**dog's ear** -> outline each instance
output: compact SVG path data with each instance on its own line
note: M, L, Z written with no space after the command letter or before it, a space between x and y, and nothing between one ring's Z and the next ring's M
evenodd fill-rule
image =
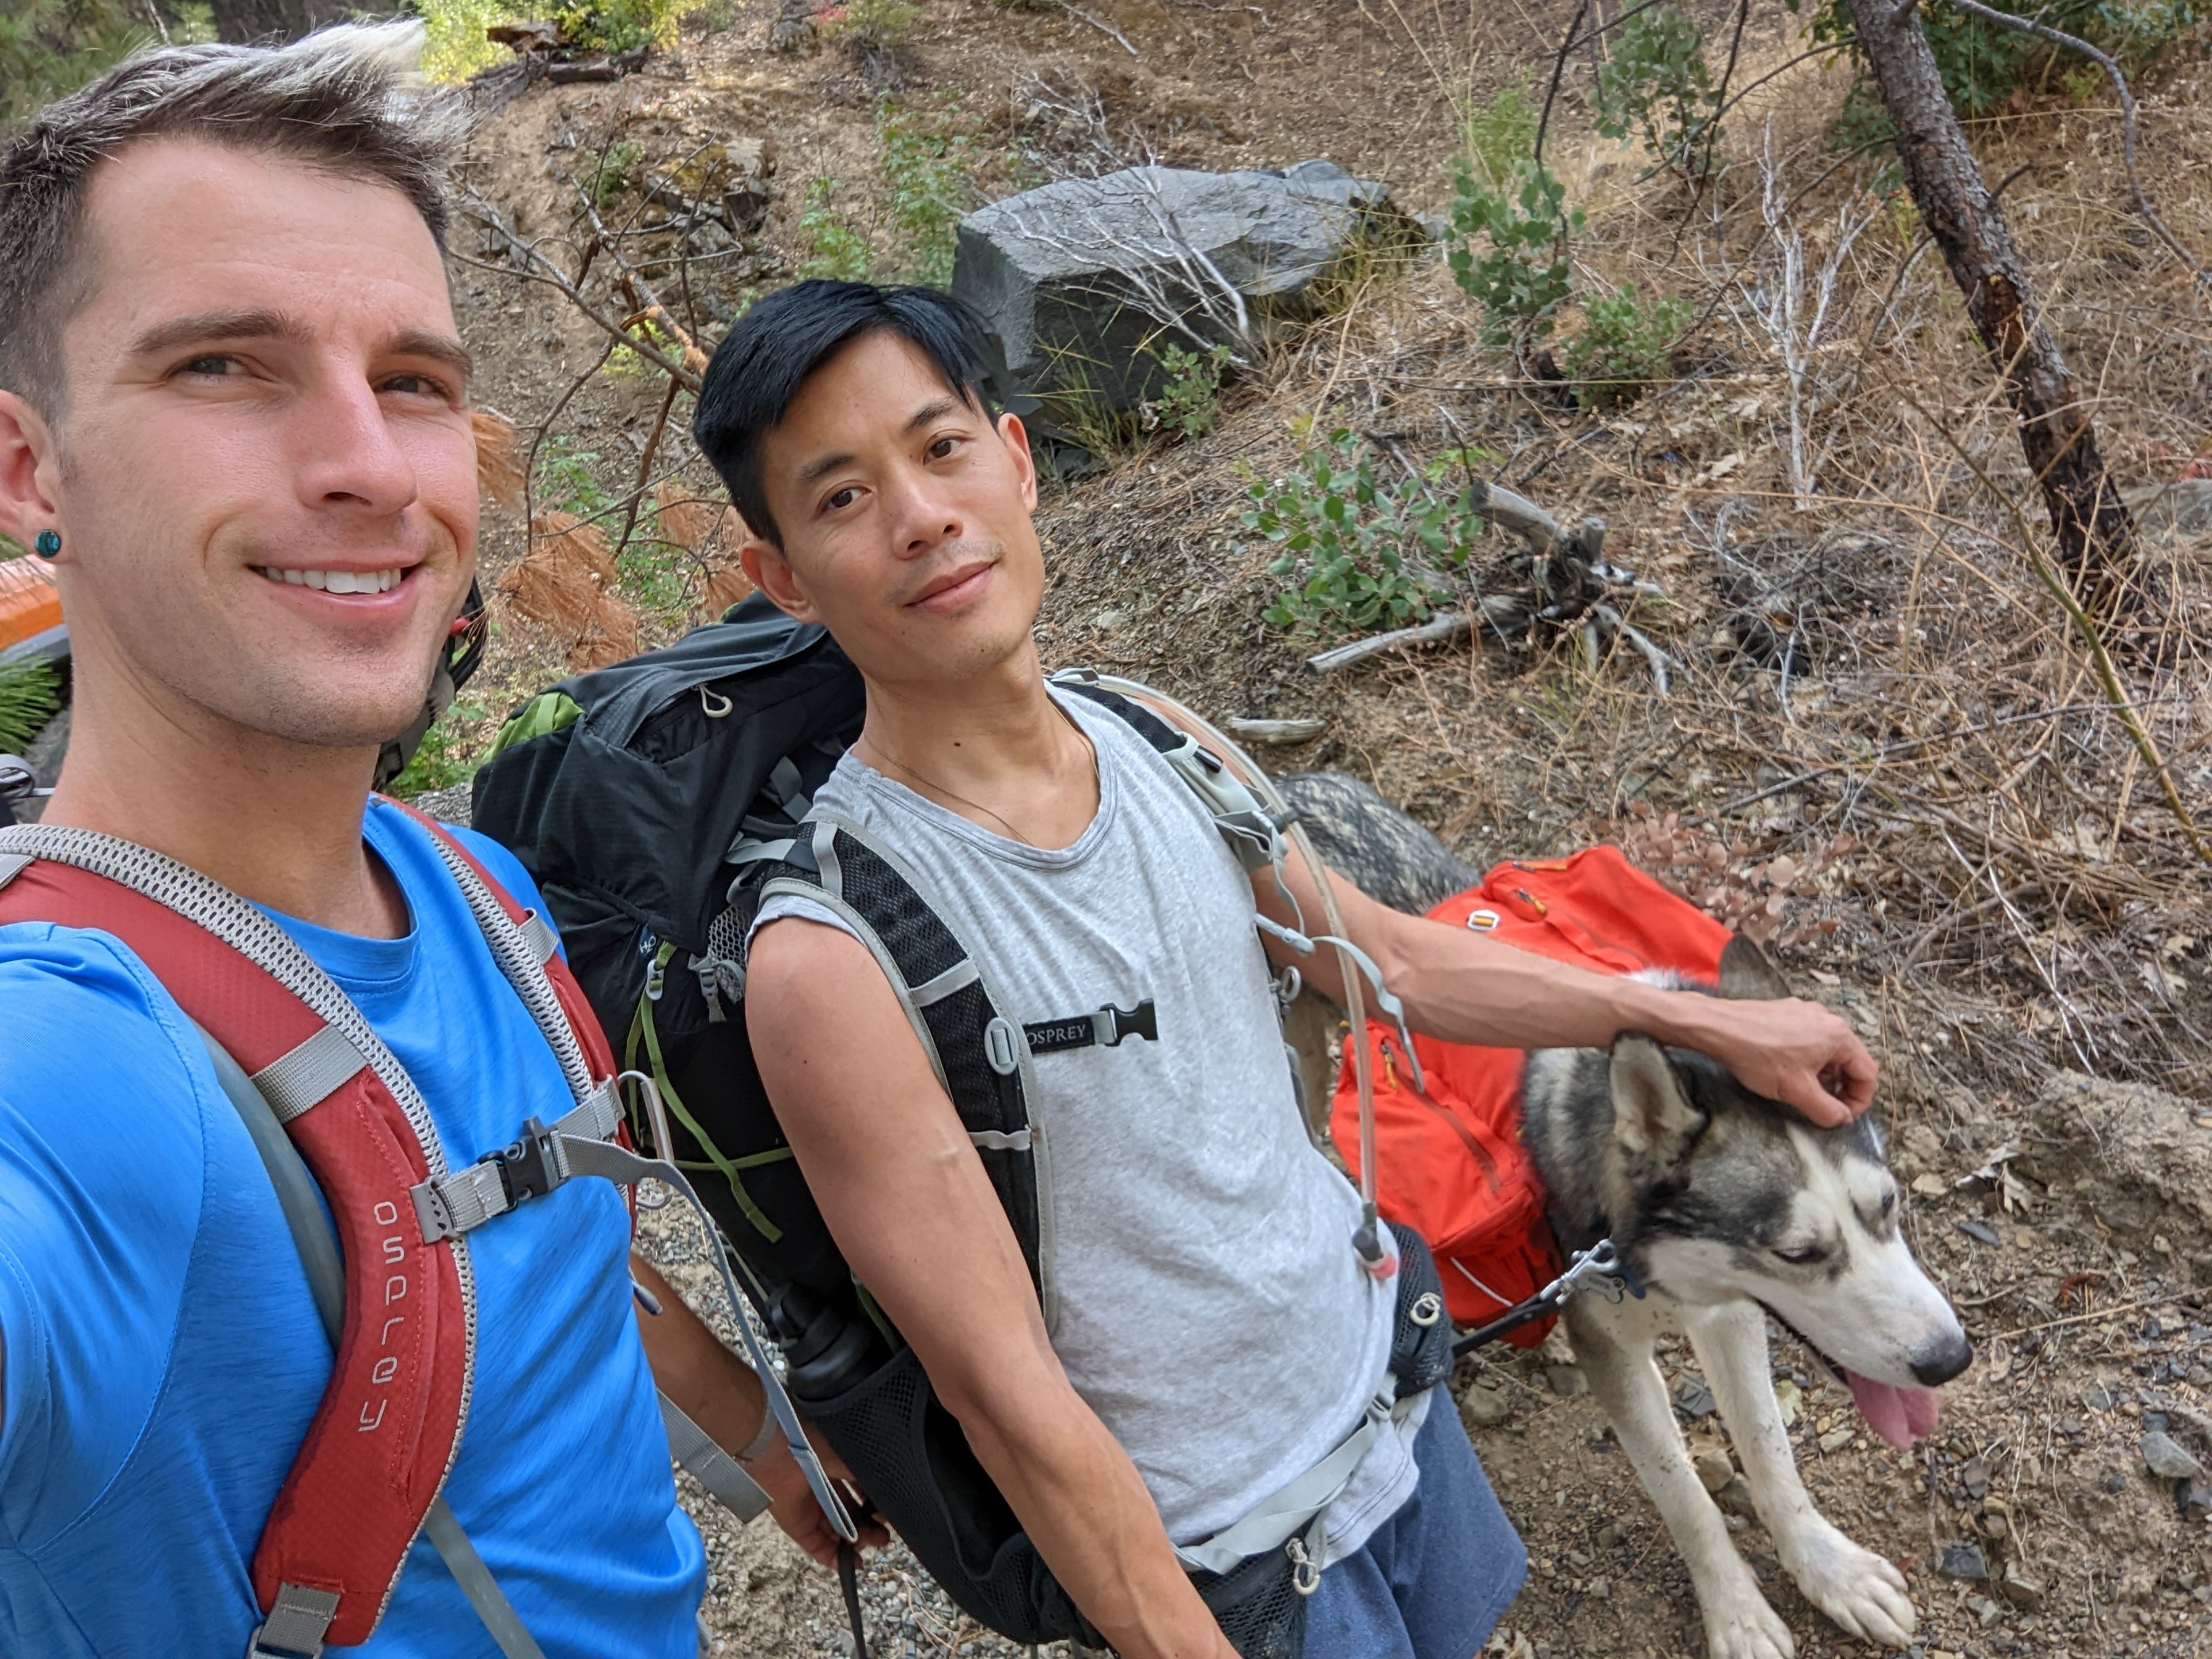
M1789 999L1793 994L1780 971L1755 942L1741 933L1733 934L1720 959L1718 989L1722 999L1745 1000L1775 1000Z
M1704 1115L1689 1101L1680 1074L1658 1042L1639 1033L1625 1033L1617 1037L1611 1049L1610 1086L1614 1111L1614 1137L1627 1151L1671 1164L1705 1121Z

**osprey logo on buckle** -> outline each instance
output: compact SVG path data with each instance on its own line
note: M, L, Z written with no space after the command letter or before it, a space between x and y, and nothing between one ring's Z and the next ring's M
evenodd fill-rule
M1150 998L1141 1000L1134 1009L1124 1010L1109 1004L1091 1013L1026 1024L1023 1030L1032 1054L1051 1053L1094 1046L1115 1047L1131 1035L1155 1042L1158 1040L1156 1003Z

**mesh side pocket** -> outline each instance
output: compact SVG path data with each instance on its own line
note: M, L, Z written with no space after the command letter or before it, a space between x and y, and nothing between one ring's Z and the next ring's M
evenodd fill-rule
M952 1600L973 1618L1018 1643L1040 1644L1068 1638L1103 1647L1103 1638L1078 1613L975 1456L957 1420L942 1407L912 1349L904 1349L854 1389L826 1400L803 1401L804 1413L823 1431L863 1492Z
M1307 1598L1297 1592L1288 1551L1279 1548L1246 1559L1226 1575L1194 1572L1194 1583L1240 1659L1302 1659L1305 1644Z

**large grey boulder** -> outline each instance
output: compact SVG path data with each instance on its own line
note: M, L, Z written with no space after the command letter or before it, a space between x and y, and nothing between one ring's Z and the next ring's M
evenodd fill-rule
M1087 391L1104 410L1127 410L1155 392L1161 375L1155 355L1170 343L1191 344L1170 322L1179 316L1207 341L1236 345L1224 325L1241 307L1255 337L1313 310L1316 288L1358 242L1376 240L1407 244L1424 235L1418 224L1393 206L1382 185L1357 179L1330 161L1312 160L1282 172L1207 173L1150 166L1092 179L1067 179L988 206L962 222L951 287L997 330L1010 369L1044 392Z

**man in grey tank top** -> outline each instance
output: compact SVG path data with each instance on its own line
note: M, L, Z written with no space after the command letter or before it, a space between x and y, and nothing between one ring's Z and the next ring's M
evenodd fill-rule
M1184 1560L1346 1445L1378 1394L1387 1404L1394 1295L1354 1255L1358 1196L1304 1136L1251 918L1292 919L1271 881L1253 882L1164 757L1118 717L1047 684L1031 635L1043 586L1033 465L1020 420L986 407L969 316L942 294L811 282L757 303L716 353L696 428L749 527L744 568L786 612L826 626L867 682L866 725L814 805L895 853L968 941L1015 1024L1151 1002L1153 1030L1114 1044L1037 1054L1030 1111L1045 1259L1042 1304L1001 1204L878 961L834 905L784 890L763 904L751 939L745 1007L752 1047L785 1134L853 1272L897 1327L1054 1575L1095 1626L1129 1659L1225 1659L1234 1652L1192 1585ZM1871 1101L1875 1064L1844 1023L1814 1004L1727 1002L1595 975L1388 910L1338 878L1333 890L1351 939L1378 963L1415 1026L1449 1042L1506 1047L1602 1046L1629 1029L1711 1054L1757 1091L1840 1123ZM1305 1648L1313 1659L1471 1659L1517 1590L1526 1562L1450 1404L1400 1401L1322 1501ZM1288 883L1307 916L1323 913L1311 875L1292 865ZM1327 952L1298 963L1318 989L1341 997Z

